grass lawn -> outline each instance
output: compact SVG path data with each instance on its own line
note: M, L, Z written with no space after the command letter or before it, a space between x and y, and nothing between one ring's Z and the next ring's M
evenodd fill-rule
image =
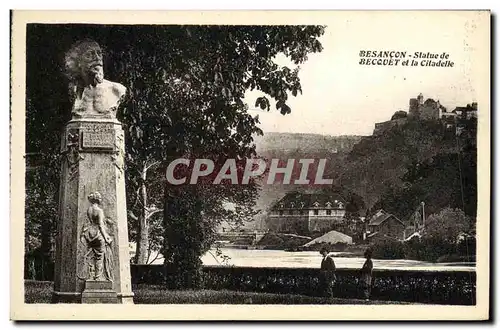
M160 286L152 285L133 285L134 299L134 303L139 304L291 304L289 305L298 304L406 304L408 303L381 301L367 301L355 299L348 299L315 297L300 295L233 291L225 290L218 291L212 290L167 290ZM25 303L50 303L53 289L52 282L32 281L25 281Z

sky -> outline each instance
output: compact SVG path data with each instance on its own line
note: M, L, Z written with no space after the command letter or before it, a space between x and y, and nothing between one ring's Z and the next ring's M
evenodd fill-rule
M288 99L293 113L284 116L274 109L269 112L256 109L250 112L258 115L264 132L287 132L316 133L328 135L371 135L376 122L388 121L394 112L400 110L408 111L409 99L422 93L425 99L430 98L437 100L450 111L457 106L463 106L474 101L478 102L479 111L490 105L478 95L478 86L484 86L484 71L489 69L482 59L489 59L488 30L477 19L477 14L469 12L439 12L437 16L431 13L405 12L358 12L338 14L329 21L325 33L320 40L324 48L322 52L309 55L308 61L302 64L300 74L303 94ZM371 66L359 65L359 54L361 50L384 50L406 51L408 55L415 52L448 53L449 59L455 63L452 68L432 67ZM263 94L254 91L248 93L246 98L250 108L254 108L255 98ZM291 65L285 58L277 58L280 65Z

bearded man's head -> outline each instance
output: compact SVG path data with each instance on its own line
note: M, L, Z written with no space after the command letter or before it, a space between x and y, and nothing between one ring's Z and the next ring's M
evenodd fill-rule
M102 82L104 78L103 65L103 60L102 51L99 45L94 40L86 40L80 41L73 45L70 50L66 53L65 62L66 72L69 78L75 82L78 82L95 85Z

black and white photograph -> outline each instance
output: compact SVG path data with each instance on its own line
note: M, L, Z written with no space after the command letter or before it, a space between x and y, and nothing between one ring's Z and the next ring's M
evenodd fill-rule
M461 11L175 12L50 12L12 11L11 88L11 320L67 319L288 320L486 320L489 316L490 252L490 11Z

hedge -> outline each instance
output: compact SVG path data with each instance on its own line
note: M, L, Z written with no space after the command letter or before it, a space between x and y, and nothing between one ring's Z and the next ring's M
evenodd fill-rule
M389 270L376 270L374 272L374 280L372 292L372 299L424 303L458 305L475 305L476 289L476 272L455 270L437 271ZM311 268L277 268L255 267L204 266L202 270L204 289L291 294L297 294L314 296L322 294L319 285L319 269ZM131 264L131 276L133 284L141 284L162 285L169 289L169 284L174 282L175 274L170 267L163 265L137 265ZM337 280L334 290L334 295L339 298L362 298L359 283L359 270L353 269L337 269ZM50 275L54 272L47 269L54 265L47 264L43 275L38 273L34 277L25 270L25 279L48 280L54 280Z
M472 271L423 271L401 270L374 270L374 280L372 294L372 299L377 300L405 301L410 302L457 305L474 305L476 294L476 273ZM321 295L319 284L319 270L312 268L283 268L249 267L203 266L204 288L218 290L231 290L274 293L312 295ZM168 286L169 278L175 276L165 265L133 265L131 269L133 284L158 284ZM337 280L334 290L334 296L344 298L362 298L359 280L359 270L353 269L337 269Z

